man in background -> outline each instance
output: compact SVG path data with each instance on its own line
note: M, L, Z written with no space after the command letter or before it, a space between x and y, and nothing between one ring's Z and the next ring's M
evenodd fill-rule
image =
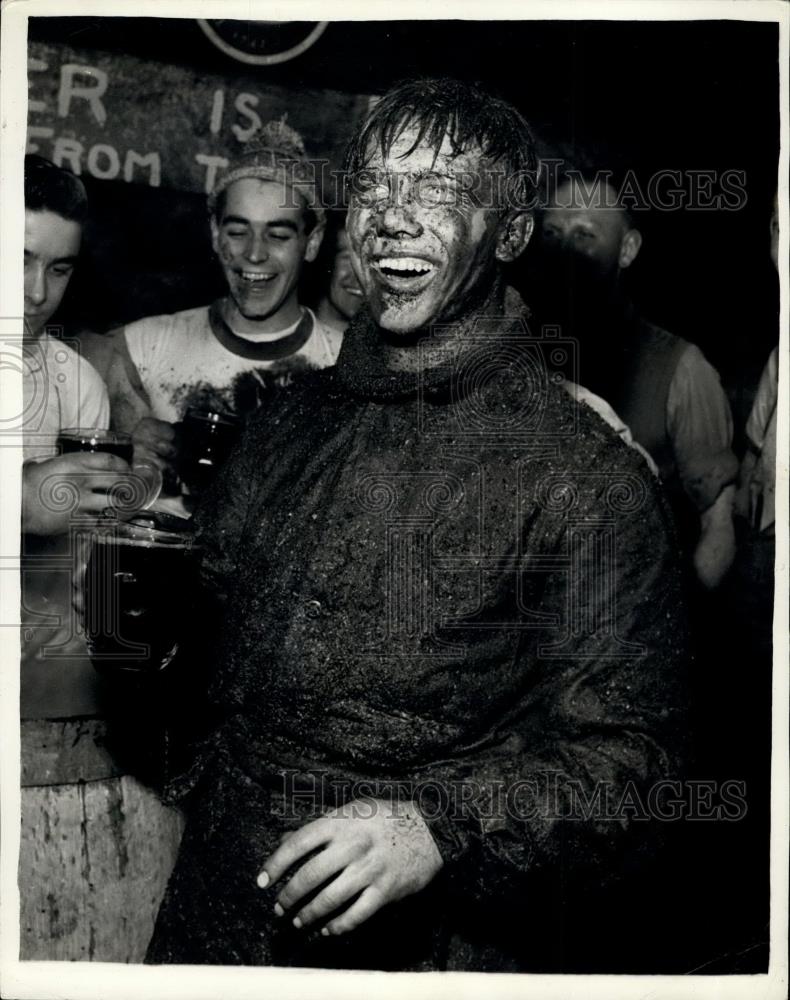
M321 267L322 257L326 264L326 276L322 275L324 283L316 311L319 320L326 326L342 334L363 303L362 292L353 269L347 231L344 218L334 212L329 214L327 232L317 266Z
M733 428L729 406L718 375L696 346L642 319L624 287L624 274L638 257L643 237L610 184L590 172L569 172L560 178L541 217L539 251L531 298L541 323L560 323L564 334L579 340L579 382L606 400L629 428L635 440L651 454L670 493L681 537L697 580L706 591L719 586L734 559L735 543L732 514L738 463L732 449Z
M750 640L760 652L758 658L763 664L769 660L772 646L771 626L773 614L775 544L775 503L776 483L779 349L777 345L771 352L761 375L746 427L747 449L741 464L736 512L741 520L743 540L741 570L747 567L744 579L740 581L739 601L747 605L741 609L741 624L749 633ZM770 224L770 258L778 271L778 203L775 197Z
M209 305L172 314L142 319L114 332L115 351L108 377L113 427L134 433L136 452L167 468L177 455L174 426L191 407L243 416L255 408L272 385L283 385L301 372L334 364L342 336L323 324L299 300L299 283L303 265L316 259L323 236L325 213L316 195L313 165L307 160L301 137L282 121L269 123L220 177L209 200L211 238L227 283L227 295Z
M24 300L24 459L22 488L21 760L20 938L22 959L134 961L142 957L181 833L181 817L161 804L154 793L126 773L108 749L104 694L71 608L71 583L77 540L70 527L77 524L85 533L109 505L108 491L125 484L135 490L127 463L111 454L58 454L57 435L66 428L108 428L109 406L105 385L91 365L46 327L58 309L77 261L88 204L81 180L39 156L25 157Z

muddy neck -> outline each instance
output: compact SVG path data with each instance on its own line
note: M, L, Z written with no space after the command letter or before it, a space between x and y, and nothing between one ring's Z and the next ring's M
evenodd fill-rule
M440 337L433 337L430 325L408 336L408 342L398 342L393 339L385 339L382 344L382 351L386 366L394 371L411 372L433 368L458 358L464 351L469 342L469 334L480 320L505 316L505 282L501 275L497 275L485 299L465 312L437 321L442 328Z

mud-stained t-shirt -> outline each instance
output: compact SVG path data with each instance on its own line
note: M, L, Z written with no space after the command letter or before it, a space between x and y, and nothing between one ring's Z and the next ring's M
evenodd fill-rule
M284 330L277 340L259 341L233 333L224 322L216 304L171 314L144 318L126 326L124 332L127 347L151 406L151 417L172 422L180 420L190 406L242 413L255 409L261 393L273 384L286 385L298 372L329 367L335 363L343 336L320 323L310 309L304 309L300 321Z

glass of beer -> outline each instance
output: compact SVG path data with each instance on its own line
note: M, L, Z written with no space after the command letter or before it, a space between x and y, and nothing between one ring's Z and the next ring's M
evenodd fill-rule
M57 442L60 453L65 454L79 452L86 452L90 453L103 452L113 454L125 461L131 466L133 461L133 449L132 440L129 434L103 429L87 428L71 428L61 430Z
M236 416L228 413L190 408L187 412L180 429L179 475L190 496L199 497L212 482L219 468L224 464L239 436L240 422Z
M86 569L84 597L84 632L93 665L102 673L153 673L163 670L175 656L188 625L196 581L192 536L184 519L160 512L142 512L126 520L104 524L96 531Z
M94 428L70 428L61 430L56 441L60 454L79 453L107 453L115 455L125 461L132 469L132 473L119 483L119 487L108 494L108 508L117 516L147 509L157 500L162 488L162 473L157 467L149 464L133 463L134 452L131 434L106 429Z

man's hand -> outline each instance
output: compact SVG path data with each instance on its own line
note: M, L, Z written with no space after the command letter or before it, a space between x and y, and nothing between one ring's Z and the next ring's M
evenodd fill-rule
M134 458L135 465L153 464L162 471L173 469L173 465L178 453L176 443L176 430L173 424L151 417L144 417L137 424L133 432Z
M342 934L356 928L385 905L421 890L433 879L444 863L417 805L411 802L392 802L376 799L356 799L284 837L279 847L264 863L258 882L262 889L276 882L305 855L319 851L298 869L278 895L274 911L281 917L288 910L294 910L293 923L298 928L324 919L354 899L351 905L322 928L322 935ZM300 901L332 878L331 882L309 902L299 908Z
M22 525L25 532L42 535L59 534L68 530L71 519L75 516L97 518L112 504L110 491L123 489L125 478L132 474L128 464L118 457L108 453L73 453L53 457L40 462L29 462L23 467L22 488Z

